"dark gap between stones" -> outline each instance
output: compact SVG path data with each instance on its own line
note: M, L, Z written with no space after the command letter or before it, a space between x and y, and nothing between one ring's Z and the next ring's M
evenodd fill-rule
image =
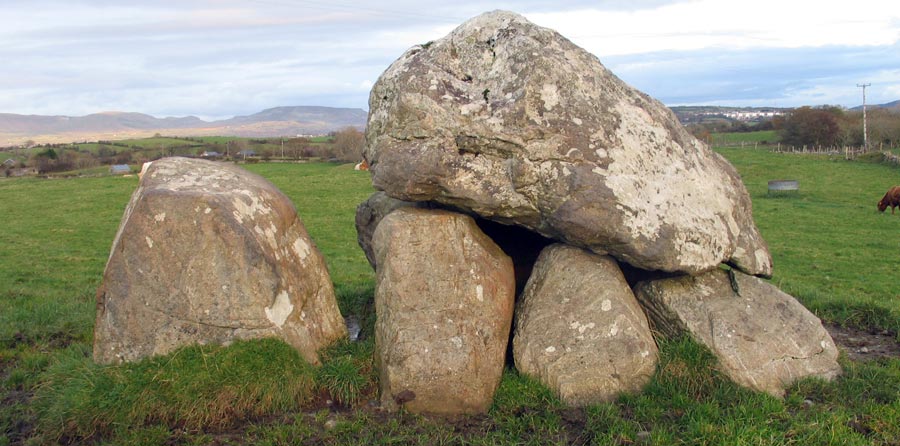
M658 280L683 276L684 274L666 272L664 271L650 271L641 269L624 262L616 260L630 288L634 289L637 284L641 282Z
M513 225L507 225L488 220L475 217L476 223L482 231L496 243L513 261L516 286L515 297L517 303L531 274L540 252L547 246L556 242L539 234L522 227ZM505 362L508 367L514 367L513 345L512 340L515 327L515 312L508 339Z
M483 232L489 237L512 259L515 273L516 291L516 300L518 300L531 273L535 263L541 251L547 246L556 242L539 234L519 226L507 225L484 219L476 218L476 223Z

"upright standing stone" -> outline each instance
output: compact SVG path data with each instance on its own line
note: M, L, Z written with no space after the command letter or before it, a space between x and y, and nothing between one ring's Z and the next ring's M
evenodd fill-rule
M555 391L567 405L582 406L613 400L622 393L639 391L652 378L658 359L658 351L645 316L615 261L607 256L601 256L570 246L556 244L545 248L541 253L516 309L516 327L513 342L516 367L519 371L535 377Z
M375 269L376 265L374 253L372 245L372 238L376 228L382 219L391 212L402 207L416 207L429 208L428 203L402 201L390 197L383 192L375 192L365 201L358 205L355 218L355 225L357 232L357 240L358 244L363 251L370 265Z
M753 222L749 197L735 170L721 157L689 134L664 105L623 83L590 54L553 31L536 26L513 12L493 11L467 21L444 38L408 50L384 72L371 90L366 153L375 187L398 199L409 201L434 201L504 223L524 226L554 239L604 253L642 269L697 274L727 262L753 275L771 275L771 257Z
M376 360L380 374L381 398L382 406L394 411L401 405L414 412L445 414L469 414L486 412L501 378L513 312L515 284L512 262L495 243L481 232L471 217L446 211L402 208L391 213L381 221L374 233L374 249L377 267L376 303Z
M734 271L715 270L700 276L675 278L639 283L635 288L635 294L647 310L656 327L671 337L685 332L712 351L718 359L723 372L738 384L777 396L783 396L786 387L805 377L819 377L830 380L840 374L841 368L837 362L838 350L820 320L792 297L765 281Z
M290 200L263 178L232 165L188 158L167 158L150 163L124 213L98 292L93 359L99 363L134 361L147 356L165 354L188 344L227 343L237 339L280 337L293 346L311 363L318 363L317 350L346 334L346 328L338 309L330 277L322 257L310 239Z

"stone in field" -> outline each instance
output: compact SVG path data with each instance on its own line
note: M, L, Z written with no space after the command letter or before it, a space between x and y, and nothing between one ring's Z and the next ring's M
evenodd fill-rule
M738 384L777 396L782 396L786 388L796 381L811 376L830 380L841 373L841 368L837 362L838 350L819 319L789 295L763 280L734 271L715 270L700 276L675 278L644 282L635 285L635 294L646 309L656 328L671 336L685 332L712 351L717 358L723 372Z
M378 225L373 238L377 270L376 303L376 361L380 374L381 404L390 411L402 406L413 412L441 414L469 414L485 412L491 404L502 374L513 312L515 283L512 262L493 241L481 232L471 217L446 211L418 209L406 207L391 212Z
M564 403L573 406L584 406L613 400L622 393L640 391L653 375L658 359L658 351L646 318L617 264L612 258L591 253L579 248L558 244L543 249L516 309L516 326L513 340L515 364L519 371L537 378L557 393Z
M239 339L279 337L297 349L309 363L318 363L317 350L347 334L323 258L310 239L290 200L263 178L232 165L188 158L166 158L149 164L126 209L113 245L98 293L93 357L97 363L131 362L153 355L167 354L180 347L193 344L226 343Z
M642 269L698 274L725 262L754 275L771 276L771 257L753 222L750 199L733 166L685 131L667 107L621 81L604 67L597 58L551 30L537 26L512 12L494 11L471 19L440 40L411 48L384 72L371 90L366 153L375 187L395 198L408 201L433 201L503 223L521 225L551 238L609 255Z

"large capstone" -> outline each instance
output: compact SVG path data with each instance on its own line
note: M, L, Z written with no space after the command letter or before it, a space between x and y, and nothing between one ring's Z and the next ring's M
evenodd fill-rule
M514 275L512 261L492 240L482 233L471 217L446 211L405 207L393 211L381 221L374 233L374 251L377 265L376 306L376 361L380 375L381 404L390 411L402 406L416 413L456 414L483 413L489 408L502 374L514 305Z
M227 343L239 339L280 337L293 346L311 363L318 363L317 350L346 334L346 327L338 309L332 284L322 257L310 239L291 201L267 180L232 165L184 158L168 158L153 162L145 172L124 213L98 292L93 359L99 363L134 361L147 356L165 354L189 344Z
M818 318L791 296L763 280L734 271L716 270L699 276L664 279L639 283L635 288L635 294L647 311L656 328L668 336L687 334L710 349L717 358L723 372L738 384L777 396L782 396L786 388L798 380L808 377L817 377L830 380L840 374L841 368L837 361L838 351L832 339Z
M669 109L623 82L606 69L597 58L551 30L536 26L514 13L495 11L469 20L442 39L409 49L383 73L371 91L365 156L371 165L374 186L395 198L408 201L434 201L504 223L524 226L551 238L604 253L642 269L699 273L725 262L753 275L771 275L771 257L753 222L749 197L734 168L683 129Z
M640 391L649 381L655 370L658 358L658 352L645 315L613 258L591 253L579 248L557 244L545 248L541 253L516 309L515 335L513 340L515 364L520 372L533 376L555 391L568 406L583 406L611 401L623 393Z

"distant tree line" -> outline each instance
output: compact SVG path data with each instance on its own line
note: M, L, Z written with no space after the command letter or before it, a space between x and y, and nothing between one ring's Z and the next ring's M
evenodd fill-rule
M329 133L327 142L314 142L309 138L305 137L289 138L283 140L284 157L288 159L318 159L327 161L346 162L359 162L362 158L362 153L365 143L364 133L353 127L347 127L336 131ZM264 160L282 158L281 147L272 147L273 140L249 140L247 142L260 144L258 149L253 149L257 156ZM245 144L238 147L238 151L249 149L249 145Z
M359 162L365 142L363 133L356 128L348 127L331 133L328 138L313 140L305 137L287 138L238 138L212 142L201 138L181 137L165 137L186 142L182 144L130 144L114 141L97 141L90 149L78 144L29 144L29 159L17 167L32 167L40 174L86 169L103 165L143 163L167 156L209 156L221 159L237 159L251 161L278 159L315 159L340 162Z
M758 123L734 122L725 120L698 124L690 124L688 130L700 139L708 140L711 133L744 132L766 130L776 130L781 144L790 146L829 147L853 146L859 147L864 145L862 115L862 111L851 111L835 106L826 106L810 107L795 108L789 114ZM894 147L900 144L900 113L889 109L873 109L867 111L868 140L870 148Z
M864 146L862 111L847 111L841 108L825 106L826 107L802 107L794 110L784 121L779 132L782 144L794 146L823 146L827 147L850 146ZM900 113L885 109L874 109L867 111L868 140L870 148L892 147L900 143Z

